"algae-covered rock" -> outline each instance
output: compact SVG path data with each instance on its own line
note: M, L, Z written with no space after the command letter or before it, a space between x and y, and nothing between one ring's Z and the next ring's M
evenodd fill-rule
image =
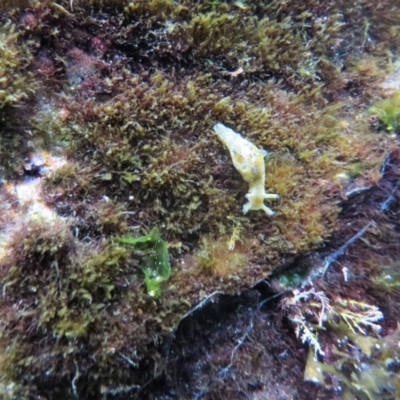
M213 302L215 292L233 296L250 288L277 271L277 268L320 248L337 230L342 201L353 187L369 187L380 180L380 168L395 139L371 130L368 108L381 95L378 83L390 68L391 54L400 51L395 38L400 12L395 0L385 0L372 6L369 1L32 1L13 6L4 1L0 33L0 165L10 178L0 188L0 275L3 295L0 302L3 327L0 343L0 393L7 398L138 398L151 381L168 372L165 368L173 357L170 344L184 318L202 307L202 300ZM258 160L257 168L266 168L265 185L275 214L268 217L260 206L243 216L242 205L249 186L254 184L250 173L243 181L230 156L211 129L218 123L242 134L254 148L269 151L265 159ZM18 185L32 180L37 184L23 202ZM257 173L259 192L264 194L264 170ZM286 279L290 287L302 281L302 273ZM40 163L34 161L37 153L46 149L46 155Z

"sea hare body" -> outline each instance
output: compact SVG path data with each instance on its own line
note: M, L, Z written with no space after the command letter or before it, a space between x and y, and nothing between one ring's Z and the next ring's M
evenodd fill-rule
M267 153L264 149L259 149L253 144L231 129L225 126L221 123L217 123L214 127L214 131L227 148L229 149L234 166L240 173L244 179L249 185L249 193L245 196L249 201L243 207L243 213L245 214L250 210L264 210L267 215L271 216L275 213L263 203L265 199L278 199L280 195L274 194L267 194L265 191L265 167L264 158Z

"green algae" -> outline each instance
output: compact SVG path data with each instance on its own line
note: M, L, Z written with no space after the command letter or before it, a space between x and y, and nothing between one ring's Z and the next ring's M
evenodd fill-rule
M16 106L20 102L28 99L33 91L32 82L33 74L24 71L29 63L31 56L29 53L28 48L18 43L19 37L15 27L9 22L1 27L0 38L0 57L1 61L0 68L1 73L0 80L1 89L0 90L0 110L7 106Z
M395 291L395 292L399 290L400 288L400 274L397 270L397 268L393 268L383 272L379 275L373 278L373 282L382 290L389 293Z
M1 176L11 176L21 172L21 165L19 161L27 152L33 146L30 146L23 126L26 120L23 116L28 103L34 96L36 92L37 86L33 73L28 68L32 59L32 55L28 46L21 42L21 37L15 25L9 21L0 26L0 119L1 123L0 132L0 172Z
M361 176L367 183L373 179L384 155L384 139L370 132L363 101L376 97L376 82L385 74L389 51L397 51L393 38L397 25L395 2L381 2L376 9L363 0L352 6L342 2L296 1L203 2L159 0L131 2L105 1L75 1L56 6L32 1L32 8L9 16L15 21L35 63L49 62L48 69L34 68L46 102L28 124L35 136L49 135L49 142L63 147L68 163L44 178L45 203L69 222L62 226L21 226L10 244L12 250L2 274L6 295L1 307L9 326L2 334L1 372L24 394L46 392L46 379L61 382L62 393L84 398L133 391L164 365L154 347L204 295L218 290L234 294L265 278L280 262L316 249L335 231L343 189L348 181ZM267 161L267 189L281 195L276 217L268 219L258 213L244 218L241 212L246 188L210 129L217 122L225 123L271 153ZM160 226L165 242L155 230L142 237L124 236L133 225L147 232L149 226ZM236 236L232 220L240 221L240 242L234 250L229 250L228 239ZM375 61L376 68L362 68L358 62L366 54ZM283 284L293 286L301 281L293 272ZM39 339L48 357L39 358L35 345ZM25 95L6 105L16 107L26 103ZM170 276L169 252L175 261L174 274ZM15 76L26 72L25 64L20 63ZM143 274L147 293L160 298L156 301L144 291L140 268ZM379 38L379 46L369 46L370 38ZM13 155L13 162L21 162L23 155ZM15 314L7 311L18 304ZM349 177L338 182L337 175ZM49 371L45 380L42 371Z
M126 236L114 239L115 242L131 246L138 247L144 251L144 253L141 257L140 264L142 271L145 276L145 280L147 291L151 297L159 297L161 294L161 290L160 283L166 281L170 278L171 272L167 243L161 239L159 231L157 228L153 228L148 235L138 237Z
M285 287L286 288L292 288L297 287L302 283L303 283L306 277L302 275L306 275L293 271L288 271L288 272L281 274L278 279L279 283Z
M305 380L317 382L323 386L329 387L326 377L333 375L343 383L343 398L348 399L352 399L356 396L362 395L371 400L383 397L393 398L399 396L399 378L398 374L394 372L393 368L399 356L397 346L394 344L399 335L398 329L392 334L385 338L379 339L369 336L364 336L355 334L342 323L330 328L340 331L340 336L345 339L339 342L338 347L334 346L332 352L336 359L331 365L319 360L310 349L304 376ZM358 351L350 351L351 346L357 347ZM351 344L347 343L350 338Z
M380 120L384 127L387 131L395 133L399 133L400 127L400 92L397 92L389 97L389 98L378 101L375 105L370 108L370 113L376 116Z

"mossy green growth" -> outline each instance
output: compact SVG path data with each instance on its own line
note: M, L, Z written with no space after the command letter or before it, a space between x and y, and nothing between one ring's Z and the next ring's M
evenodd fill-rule
M81 394L87 386L99 391L99 387L115 385L127 379L123 375L129 372L128 368L121 368L118 350L125 346L123 337L143 337L145 327L142 321L133 321L142 315L135 310L138 303L145 310L154 301L143 294L136 276L136 267L130 262L131 252L123 246L102 241L95 248L78 242L66 220L55 216L50 220L32 218L18 225L1 244L4 256L1 261L0 282L2 294L0 303L4 328L0 332L0 398L25 399L40 389L40 383L33 382L32 376L39 376L44 370L48 379L70 382L70 378L84 367L89 381L76 389ZM70 390L68 382L60 391L64 394ZM98 356L85 358L88 352ZM13 396L5 397L3 393L12 393ZM7 384L13 387L7 390ZM144 329L140 334L137 329ZM82 394L81 398L89 398Z
M388 98L378 101L374 106L370 108L370 113L376 115L379 119L387 131L397 133L400 131L400 90Z
M373 277L373 282L377 285L382 289L386 291L394 291L394 290L398 291L400 288L400 273L395 271L391 271L393 272L384 272L378 276L374 278Z
M0 30L0 110L8 105L16 107L21 100L26 100L35 87L32 84L32 76L29 72L24 72L29 61L30 55L26 47L19 45L18 40L19 35L15 28L11 23L6 23Z
M302 274L298 272L294 271L288 271L279 276L278 281L280 284L287 288L293 288L298 286L302 283L303 283L306 277L304 273Z
M30 52L27 46L19 43L20 37L15 25L10 22L6 22L3 26L0 26L0 122L0 173L7 175L11 174L16 171L21 161L23 154L28 148L27 142L24 138L23 134L26 130L20 128L26 121L28 112L23 107L26 103L33 95L36 89L36 83L32 73L27 70L29 64L32 57Z
M203 236L201 246L195 257L198 263L200 270L207 275L222 278L234 277L239 275L248 265L249 260L248 259L246 242L244 241L235 239L235 235L237 238L237 229L228 241L226 236L216 238L211 235Z
M167 243L161 239L159 231L157 228L153 228L148 235L138 237L134 237L129 235L119 238L115 238L114 240L119 243L136 247L144 252L141 258L140 265L145 277L146 288L149 295L153 297L159 297L161 294L161 290L160 283L169 279L171 272Z
M44 193L46 205L63 217L53 224L22 225L9 243L10 251L0 270L1 280L7 285L0 305L4 328L0 335L0 374L9 385L21 386L24 392L12 398L58 397L49 387L59 388L60 398L125 398L141 384L145 390L157 372L170 370L154 347L173 331L185 313L196 306L204 294L220 291L235 294L266 278L282 260L289 260L322 244L334 232L345 183L336 176L358 176L360 162L365 186L385 154L385 137L368 132L367 122L361 117L366 99L376 94L372 83L386 72L389 51L398 48L398 0L383 0L378 4L362 0L352 5L343 0L309 0L225 2L221 1L160 0L127 2L115 0L77 0L63 3L41 2L10 18L19 31L18 37L8 25L9 49L21 52L10 82L32 70L40 87L40 94L23 131L46 137L63 150L68 162L45 178ZM247 188L211 129L219 121L271 153L267 161L267 190L281 196L274 219L256 212L243 218L242 207ZM131 225L162 227L163 241L157 229L142 237L123 236ZM24 96L0 111L8 125L19 121L8 112L21 113ZM349 56L375 61L355 69L348 68ZM3 154L15 163L15 155L0 148L1 168L5 165ZM167 241L176 261L172 278ZM288 285L298 285L299 275L286 276ZM171 278L160 302L153 298L161 294L162 283ZM23 151L13 142L7 141L20 159ZM10 200L9 217L19 202ZM9 137L23 143L22 133ZM28 45L33 54L21 57ZM27 94L31 84L21 87Z

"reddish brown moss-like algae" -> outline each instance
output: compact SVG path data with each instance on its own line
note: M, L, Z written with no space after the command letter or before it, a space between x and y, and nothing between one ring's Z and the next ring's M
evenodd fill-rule
M110 393L134 392L147 382L160 357L150 343L157 343L201 298L215 291L234 293L247 288L269 275L276 266L314 249L331 235L337 222L338 204L349 183L368 185L380 179L379 168L389 147L389 138L370 129L365 103L379 95L376 83L385 75L391 52L399 51L393 39L399 12L394 1L387 0L374 8L362 1L351 7L341 2L256 2L236 3L153 0L149 2L105 2L84 6L83 2L32 2L29 7L4 13L3 43L15 48L11 63L3 66L10 102L2 105L2 147L16 149L9 163L2 160L3 175L17 177L34 143L56 149L68 158L67 164L43 178L46 203L57 215L51 219L29 218L19 222L15 216L25 212L4 184L2 189L3 203L2 230L8 234L1 268L3 289L1 312L5 325L0 363L4 379L3 392L12 397L48 393L47 382L57 382L58 391L88 398ZM245 217L240 213L247 186L235 170L228 155L210 130L217 121L226 124L268 152L266 185L269 191L280 195L281 200L274 205L277 215L271 219L257 212ZM156 300L146 293L139 255L111 240L132 231L137 237L147 233L156 226L168 243L172 261L172 277L161 285L162 295ZM18 106L24 119L22 124L15 111ZM27 109L33 91L36 101ZM20 82L30 94L23 95ZM225 250L234 240L233 250ZM36 354L39 342L42 356Z

